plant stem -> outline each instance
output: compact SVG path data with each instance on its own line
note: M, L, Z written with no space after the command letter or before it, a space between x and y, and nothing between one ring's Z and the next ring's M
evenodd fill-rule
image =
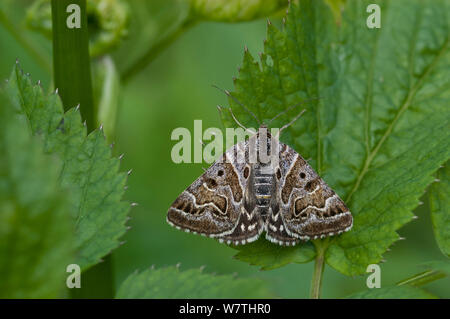
M87 23L86 4L86 0L51 0L52 16L53 57L55 89L57 88L63 103L65 110L80 105L80 109L83 120L86 120L88 131L94 130L96 123L95 118L89 50L89 37ZM67 22L74 13L66 12L68 6L73 4L78 5L80 9L80 27L68 27Z
M51 65L49 60L33 45L31 41L24 36L23 30L19 30L17 26L12 22L4 12L0 8L0 22L5 28L15 39L29 54L42 68L50 74L51 72Z
M51 0L52 11L54 80L65 109L66 110L80 104L81 117L86 121L88 132L94 130L96 126L96 114L94 106L89 49L89 39L86 9L86 0ZM111 254L104 258L104 262L94 266L82 273L82 284L80 289L71 289L70 294L72 298L114 298L113 265ZM75 4L79 6L81 16L80 27L69 28L66 21L71 13L65 12L70 4Z
M311 299L319 299L321 294L322 277L324 269L325 259L326 243L319 240L314 242L316 248L317 254L315 260L314 270L311 283L310 296Z

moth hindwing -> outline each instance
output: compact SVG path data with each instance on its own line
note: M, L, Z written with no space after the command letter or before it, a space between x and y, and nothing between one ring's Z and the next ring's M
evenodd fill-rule
M267 240L280 245L295 245L301 240L315 239L339 234L350 229L353 221L350 211L340 198L320 177L301 155L266 132L260 128L256 134L247 140L236 144L228 150L175 200L169 209L167 217L168 223L179 229L212 237L229 244L245 244L256 240L265 230ZM269 162L264 161L260 153L261 149L271 155Z

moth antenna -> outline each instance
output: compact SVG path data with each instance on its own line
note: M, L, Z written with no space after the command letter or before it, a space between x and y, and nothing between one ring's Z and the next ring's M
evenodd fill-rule
M257 133L251 130L247 128L238 121L233 112L231 108L230 107L226 109L230 110L229 111L232 117L237 124L246 131L250 132L253 135Z
M207 169L203 167L202 168L202 169L205 173L207 170Z
M300 102L293 105L292 105L283 111L277 114L276 116L269 120L270 121L266 124L268 125L274 120L280 116L284 114L295 107L296 107L304 103L310 102L311 101L321 99L319 98L312 98Z
M228 90L224 90L215 85L212 85L212 86L221 91L231 98L239 105L243 108L255 119L259 126L261 125L261 123L260 121L252 111L251 111L236 98L233 96L231 94Z
M279 135L281 135L281 132L288 127L294 123L297 119L301 117L301 116L306 110L307 109L303 109L296 117L287 124L282 127L279 131Z

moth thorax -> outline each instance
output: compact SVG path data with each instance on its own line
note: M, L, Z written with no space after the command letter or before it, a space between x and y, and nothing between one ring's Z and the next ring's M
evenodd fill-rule
M279 158L279 143L277 139L272 137L272 136L268 131L267 127L261 126L258 130L256 137L249 140L249 163L255 164L258 163L266 164L270 164L274 167L278 166Z

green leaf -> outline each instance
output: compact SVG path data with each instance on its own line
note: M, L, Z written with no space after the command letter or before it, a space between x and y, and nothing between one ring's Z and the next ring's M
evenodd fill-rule
M375 288L365 291L353 294L347 297L347 299L437 299L437 297L430 293L422 289L406 285L404 286L394 286L379 288Z
M234 257L251 265L261 266L261 270L269 270L281 267L290 263L304 263L313 260L316 254L314 247L311 243L306 244L301 250L296 247L287 247L275 246L265 239L262 238L255 242L244 246L238 246L236 247L239 251Z
M211 298L266 298L273 297L267 289L262 280L254 278L238 279L231 275L215 275L203 273L202 269L192 269L184 271L180 271L177 267L172 266L166 268L156 269L148 269L140 273L135 273L131 275L123 282L118 291L117 298L169 298L173 299L180 298L198 299Z
M63 186L69 188L73 196L74 213L73 217L76 221L76 247L78 251L77 262L83 270L100 261L100 258L107 254L113 249L119 246L119 239L126 231L125 224L129 207L128 203L121 201L127 177L126 173L119 173L120 159L112 158L111 149L107 144L102 130L98 129L86 136L86 128L81 122L80 112L74 107L64 114L62 104L57 94L45 95L39 85L33 85L29 77L24 74L16 64L9 81L7 88L17 110L26 116L32 133L41 137L44 143L46 153L56 154L63 159L63 170L60 177L60 181Z
M436 177L439 182L432 184L429 190L429 198L431 218L436 241L443 254L450 257L450 166L448 161L437 173Z
M234 81L235 89L233 95L256 114L261 122L265 122L289 107L304 100L303 105L291 110L271 123L270 127L280 127L290 121L303 108L308 111L282 134L282 140L308 159L315 169L349 206L354 217L353 230L338 237L316 241L325 250L326 263L345 275L364 274L368 264L379 262L387 248L399 238L396 230L414 218L412 212L426 188L433 180L433 174L450 156L449 110L447 103L450 97L448 20L449 3L444 1L379 1L382 14L382 28L370 29L365 26L367 17L366 8L370 1L352 1L346 5L340 26L335 23L332 12L323 1L300 1L299 6L291 5L281 30L269 23L264 49L258 63L246 49L240 74ZM229 103L239 121L249 127L257 127L257 121L230 98ZM237 126L227 112L223 112L224 126ZM297 250L310 249L300 244ZM278 248L273 244L273 253L277 254Z
M65 282L66 267L73 262L73 223L70 217L71 207L70 202L71 194L60 187L59 178L63 164L58 158L44 154L42 141L30 134L28 130L26 118L15 113L10 102L5 96L3 90L0 90L0 250L0 298L54 298L59 297Z

